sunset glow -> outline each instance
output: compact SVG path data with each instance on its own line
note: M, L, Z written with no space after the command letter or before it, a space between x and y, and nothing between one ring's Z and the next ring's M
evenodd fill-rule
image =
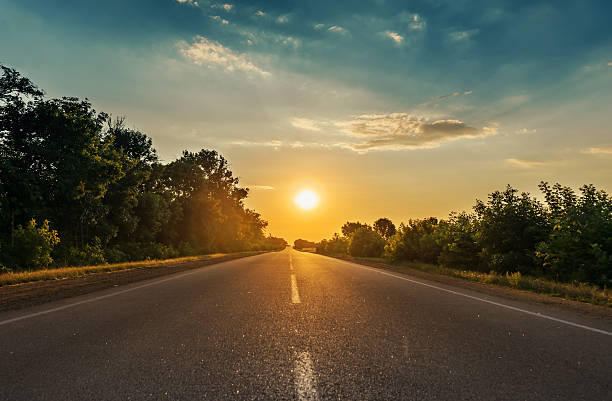
M310 210L314 208L318 205L319 201L319 197L314 191L307 189L302 189L295 197L295 202L298 207L303 210Z

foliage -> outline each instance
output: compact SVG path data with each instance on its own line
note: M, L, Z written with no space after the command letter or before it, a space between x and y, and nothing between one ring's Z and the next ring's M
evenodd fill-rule
M357 257L380 257L384 251L385 245L385 241L382 236L368 227L360 227L350 235L348 241L348 251L349 255Z
M477 269L481 266L480 259L480 246L477 240L477 221L475 216L464 212L460 213L451 213L448 219L440 221L436 231L436 242L441 248L438 262L442 265L457 268L466 268ZM488 271L488 266L484 269Z
M39 228L33 218L25 227L19 225L14 233L13 244L11 247L5 247L3 257L10 266L21 269L38 269L47 268L53 261L51 254L54 248L60 241L57 231L50 228L49 223L46 219Z
M549 225L544 207L539 201L525 193L518 195L518 191L509 185L504 192L496 191L489 195L488 203L478 200L474 207L478 220L478 226L477 239L482 249L481 254L483 262L493 270L499 273L512 272L518 271L524 274L541 274L535 254L536 245L547 239L549 229Z
M339 236L338 232L333 235L329 240L325 239L316 244L317 253L320 253L328 255L335 255L340 256L347 255L348 251L348 245L349 241L348 238Z
M549 220L552 227L548 240L538 245L536 255L542 264L546 273L558 280L596 283L601 286L610 286L612 282L612 198L603 191L597 191L593 185L586 185L579 189L581 193L578 197L571 188L556 184L551 187L546 183L542 181L540 188L544 194L549 212Z
M598 190L592 185L582 186L578 195L570 188L541 182L540 187L545 199L545 204L509 186L503 191L496 191L490 194L486 202L477 200L473 212L451 213L447 219L439 221L434 217L410 220L401 224L394 234L386 239L384 258L394 262L422 262L457 269L486 272L493 277L502 277L498 281L521 287L524 282L537 283L541 280L551 280L568 283L591 283L603 288L612 286L612 199L606 192ZM317 252L332 255L379 256L367 251L370 242L361 239L355 240L355 234L366 237L374 230L383 238L388 231L383 228L393 225L388 219L382 218L375 222L372 229L367 224L346 222L342 228L345 235L323 240L317 244Z
M341 227L341 231L344 237L348 238L349 237L356 231L361 228L369 228L368 224L363 224L359 222L348 222L348 221Z
M316 244L313 242L307 240L301 239L296 239L294 242L294 248L298 250L312 248L316 248Z
M26 225L31 219L50 220L62 239L61 245L51 252L49 258L36 263L46 266L55 258L57 264L76 265L167 257L205 253L259 249L270 246L264 234L267 223L257 212L247 209L243 203L248 194L248 189L240 187L226 160L214 150L186 151L178 159L166 164L160 163L150 137L142 132L125 127L123 119L112 119L108 114L96 112L89 101L73 98L47 99L31 81L9 67L3 67L0 82L0 242L6 244L0 264L21 268L25 262L13 261L19 225Z
M442 249L436 239L436 230L438 226L438 220L432 216L430 218L422 219L409 220L407 224L402 223L394 236L389 239L388 244L385 248L385 257L390 260L395 261L401 260L412 261L420 261L428 263L436 263Z
M374 222L373 227L374 230L387 240L391 237L396 234L396 228L390 219L386 218L380 218Z

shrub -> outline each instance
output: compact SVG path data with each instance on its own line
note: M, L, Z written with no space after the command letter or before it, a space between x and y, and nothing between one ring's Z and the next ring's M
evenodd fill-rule
M383 253L386 242L378 233L369 228L362 227L354 231L349 238L348 247L348 252L351 256L362 257L380 257Z
M50 228L48 220L45 220L39 228L33 218L26 227L18 226L14 233L13 246L6 249L5 259L8 265L18 269L40 269L47 268L53 261L51 254L54 248L60 241L57 231Z

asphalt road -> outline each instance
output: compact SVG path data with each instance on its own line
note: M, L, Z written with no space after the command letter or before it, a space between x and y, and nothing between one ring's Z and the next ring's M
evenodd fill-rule
M357 400L401 399L406 400L612 400L612 330L611 323L537 305L530 305L320 256L288 250L250 257L39 306L0 314L0 400L149 400L223 400L227 399L298 400L334 399Z

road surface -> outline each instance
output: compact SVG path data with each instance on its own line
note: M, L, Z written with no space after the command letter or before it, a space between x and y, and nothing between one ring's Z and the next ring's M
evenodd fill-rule
M287 250L241 259L0 315L0 400L222 400L226 399L297 400L337 399L352 400L597 400L612 399L612 328L609 323L570 313L522 303L308 253Z

